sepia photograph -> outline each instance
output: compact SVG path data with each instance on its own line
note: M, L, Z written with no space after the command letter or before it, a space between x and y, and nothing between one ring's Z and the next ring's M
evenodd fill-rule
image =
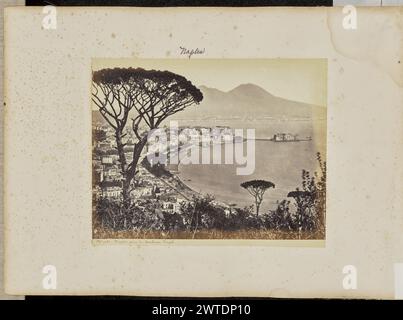
M197 314L256 316L258 309L250 301L310 300L380 300L403 299L403 167L403 103L402 22L400 8L348 7L329 8L199 7L180 8L120 7L9 7L4 12L3 199L4 221L4 290L7 295L57 298L62 296L138 300L150 317L169 315L183 318Z
M270 240L301 239L324 240L326 227L326 93L327 61L323 59L297 60L288 59L240 60L189 59L135 60L93 59L92 82L92 101L93 239L251 239Z

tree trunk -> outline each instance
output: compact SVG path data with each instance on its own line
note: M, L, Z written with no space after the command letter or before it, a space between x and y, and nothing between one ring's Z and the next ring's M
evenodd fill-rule
M115 137L116 141L119 160L121 171L123 178L122 192L123 200L124 204L125 204L129 203L130 197L129 193L130 185L130 181L127 180L127 166L126 157L124 151L124 144L122 141L122 132L119 130L115 132Z
M260 204L257 200L256 202L256 214L258 217L259 213Z
M130 181L129 181L126 176L123 181L122 190L123 201L125 204L130 202Z
M124 175L123 188L123 199L125 203L129 203L130 201L130 187L131 183L135 176L138 163L143 149L147 142L147 137L143 137L134 147L133 156L133 160L130 164L129 168L126 171Z
M122 141L122 133L118 131L115 134L116 144L117 142L117 148L121 170L122 174L124 175L125 171L126 173L127 167L126 158L124 152L124 145Z

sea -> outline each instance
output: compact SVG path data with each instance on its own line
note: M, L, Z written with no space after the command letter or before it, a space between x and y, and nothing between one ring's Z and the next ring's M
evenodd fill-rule
M255 140L255 153L254 160L255 170L249 175L237 175L236 169L241 166L236 163L232 164L180 164L178 175L183 182L195 191L205 195L212 195L218 200L239 207L246 207L254 204L254 199L247 191L241 187L241 183L249 180L260 179L270 181L275 184L275 188L269 189L265 193L260 212L276 209L278 203L287 198L289 192L302 187L302 170L307 170L312 174L319 169L316 153L320 152L323 159L326 159L326 130L320 130L318 136L318 131L312 136L312 140L306 141L284 142L277 142L266 140ZM203 152L202 148L210 148L210 155L213 151L213 146L197 146L199 153ZM248 149L246 144L251 142L247 140L233 143L242 143L244 152ZM260 132L256 138L268 137ZM224 155L225 146L221 144L221 154ZM304 133L313 133L309 131ZM322 125L322 129L326 128Z

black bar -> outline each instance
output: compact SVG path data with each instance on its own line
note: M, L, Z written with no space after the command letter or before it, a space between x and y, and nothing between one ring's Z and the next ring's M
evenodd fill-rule
M394 314L393 309L401 312L402 303L398 301L360 300L347 300L337 299L333 300L323 299L266 299L227 298L187 299L176 298L134 297L99 296L95 297L67 297L63 296L53 297L27 296L23 304L27 307L30 317L36 308L43 314L50 313L54 320L61 312L65 316L72 316L77 317L87 307L94 319L99 314L108 319L116 319L127 308L129 319L153 319L206 319L229 320L236 319L249 320L266 319L270 320L275 318L294 319L306 318L313 319L328 319L331 312L332 318L341 319L347 319L362 318L364 311L369 313L374 317L384 318L388 314ZM243 311L249 310L244 307L250 305L250 312L246 314L233 313L229 314L207 314L201 315L197 312L199 308L198 305L233 305L242 306ZM186 307L187 311L182 317L152 313L155 308L171 307ZM13 310L13 316L17 317L24 308L12 306ZM49 305L54 305L57 313L48 312Z
M226 0L194 0L192 1L178 0L101 0L26 0L26 6L42 6L46 5L65 6L124 6L147 7L161 7L190 6L206 6L215 7L219 6L232 7L238 6L241 7L264 6L333 6L333 0Z

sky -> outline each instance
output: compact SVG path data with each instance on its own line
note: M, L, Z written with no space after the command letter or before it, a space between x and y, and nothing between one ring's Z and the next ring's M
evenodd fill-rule
M92 64L93 71L104 68L123 67L141 67L145 69L166 70L179 74L185 77L198 87L202 85L227 92L242 84L251 83L261 87L273 95L291 100L322 106L327 106L327 59L209 59L185 58L183 59L93 59Z

